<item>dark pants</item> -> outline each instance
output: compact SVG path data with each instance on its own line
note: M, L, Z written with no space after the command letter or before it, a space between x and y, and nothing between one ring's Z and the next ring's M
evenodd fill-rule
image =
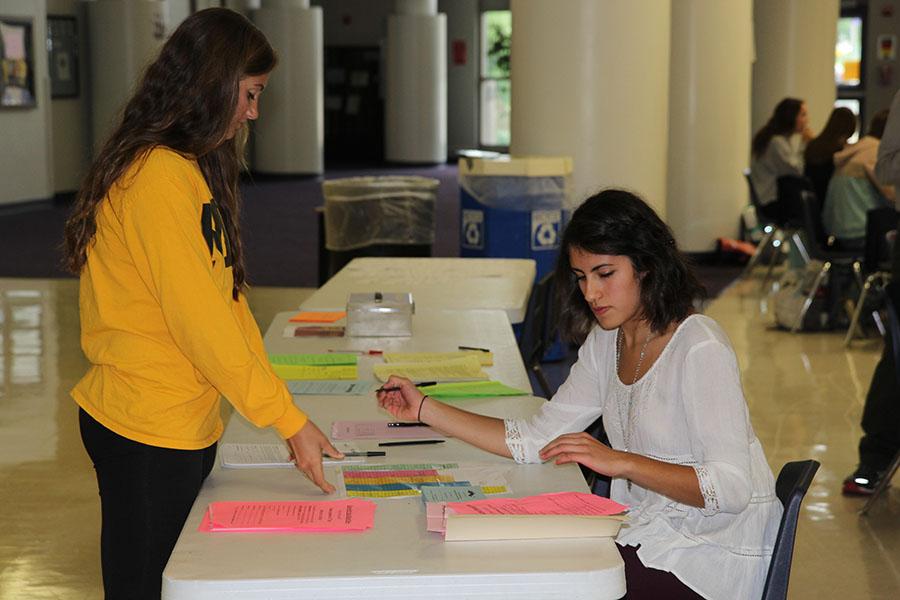
M865 402L862 423L863 434L859 446L860 464L879 472L887 468L900 447L900 386L898 382L893 345L899 341L892 339L890 332L885 337L884 351L876 367ZM893 302L895 309L900 310L900 300L897 296L900 289L900 241L895 243L892 270L892 283L889 287L888 302Z
M637 555L637 551L640 546L617 546L625 563L626 586L627 592L625 599L630 600L693 600L703 598L684 584L673 574L665 571L649 568L643 565Z
M160 600L162 573L194 501L215 460L216 444L202 450L177 450L150 446L127 439L107 429L84 411L78 410L82 440L96 471L102 511L101 554L103 582L106 600Z

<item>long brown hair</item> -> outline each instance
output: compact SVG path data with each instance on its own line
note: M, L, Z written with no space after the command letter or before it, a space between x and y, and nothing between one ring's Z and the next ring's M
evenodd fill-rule
M752 137L751 152L754 157L761 157L768 147L770 141L776 134L788 137L795 131L797 118L803 105L803 100L792 98L784 98L777 105L769 121Z
M243 77L268 74L277 64L275 52L262 33L240 13L221 8L212 8L197 12L185 19L163 46L157 58L146 70L134 94L125 106L121 119L95 159L82 184L72 213L65 226L65 267L78 275L86 264L88 250L96 232L96 215L99 204L132 164L154 147L164 146L196 159L223 217L233 263L234 286L233 295L236 300L246 280L239 224L240 199L238 181L246 138L246 128L231 140L225 140L238 102L239 82Z
M845 107L837 107L832 112L821 133L807 144L804 154L804 164L814 165L832 162L834 154L842 149L848 138L852 136L856 129L857 123L856 117L850 109Z

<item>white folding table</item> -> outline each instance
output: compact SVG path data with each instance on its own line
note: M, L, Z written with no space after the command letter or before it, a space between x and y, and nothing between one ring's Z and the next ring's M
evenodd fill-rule
M311 310L332 310L345 308L350 293L365 292L412 292L417 308L478 309L499 309L506 312L511 323L518 324L524 320L529 297L536 273L535 261L531 259L455 258L389 258L365 257L354 259L330 279L304 303L304 308Z
M612 538L508 541L444 542L440 534L426 532L424 505L419 497L378 499L374 529L351 533L207 533L196 531L207 506L214 501L277 501L326 499L317 488L294 469L228 470L216 465L193 507L163 575L163 600L284 599L433 598L616 599L625 594L624 564ZM492 349L496 366L485 368L493 378L528 391L527 378L504 311L420 311L415 317L412 338L283 338L282 331L290 313L279 313L264 338L270 352L319 352L339 343L341 348L413 351L444 351L464 341ZM477 449L456 439L441 444L384 448L387 457L366 459L372 464L444 463L450 462L487 464L500 471L515 496L560 491L589 491L579 470L575 465L522 464ZM296 396L295 400L326 433L334 420L388 420L391 416L377 407L373 394L362 396ZM479 413L500 417L530 415L545 401L530 396L460 400L459 405ZM281 443L273 430L259 430L235 413L228 424L222 442ZM327 466L326 475L333 484L340 480L340 466ZM378 449L376 441L356 441L360 449ZM371 365L360 364L360 377L370 377Z

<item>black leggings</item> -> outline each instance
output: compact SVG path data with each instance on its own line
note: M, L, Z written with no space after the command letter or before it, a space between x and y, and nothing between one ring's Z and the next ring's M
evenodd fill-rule
M122 437L100 424L80 408L79 418L82 441L94 465L101 499L102 518L101 553L103 583L106 599L160 600L162 573L195 499L215 460L216 444L201 450L178 450L150 446Z

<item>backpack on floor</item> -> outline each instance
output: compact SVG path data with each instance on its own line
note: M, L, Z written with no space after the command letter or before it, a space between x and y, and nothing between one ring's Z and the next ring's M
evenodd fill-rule
M805 267L797 269L789 269L780 280L778 289L773 296L774 316L778 326L790 330L794 328L806 300L818 274L822 268L822 261L812 260ZM830 296L830 281L832 273L828 272L825 276L810 305L799 328L800 331L821 331L831 329L832 302Z

